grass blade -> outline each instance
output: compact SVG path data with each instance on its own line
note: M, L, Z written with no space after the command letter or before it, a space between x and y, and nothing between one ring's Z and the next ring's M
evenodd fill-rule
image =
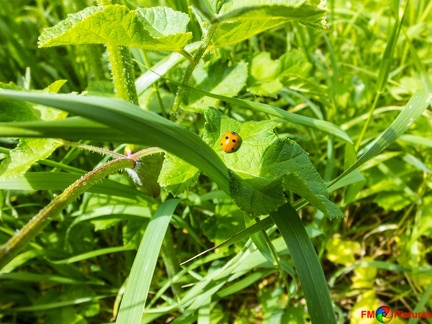
M317 255L303 224L300 219L295 209L289 204L285 204L276 211L270 214L287 244L297 270L307 303L309 313L311 317L312 323L336 323L335 316L329 292L322 268Z
M368 146L362 156L352 165L338 177L330 183L328 187L333 186L353 171L360 167L363 164L381 152L403 134L408 130L408 129L421 115L432 102L432 94L424 90L418 90L413 96L401 112L390 126Z
M137 253L137 255L133 264L121 305L116 323L140 323L144 309L157 260L164 237L172 216L176 207L180 199L172 199L164 202L153 216L146 230Z
M116 99L90 96L84 97L73 95L58 95L7 90L0 90L0 97L33 102L58 108L87 118L110 127L129 136L128 143L156 146L170 152L200 169L219 185L222 190L229 194L229 179L228 170L215 151L210 148L202 139L185 128L158 115L142 109L128 102ZM16 132L10 135L7 130L1 132L1 136L17 136ZM57 137L63 137L62 130L59 126ZM14 125L8 124L9 129ZM30 136L37 137L38 133ZM45 137L42 133L38 137Z
M287 121L304 126L309 128L316 129L339 138L349 143L353 143L351 139L344 131L334 124L326 121L312 118L292 113L268 104L259 103L243 99L233 98L221 95L214 94L200 89L189 86L187 86L188 89L209 97L213 98L254 111L261 112L277 117L281 118Z

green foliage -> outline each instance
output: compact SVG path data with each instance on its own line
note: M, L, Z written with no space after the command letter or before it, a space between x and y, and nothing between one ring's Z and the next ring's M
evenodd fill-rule
M321 28L325 27L325 9L310 4L303 0L286 1L280 0L254 0L246 2L239 0L235 0L225 3L220 9L216 18L216 30L212 39L212 47L216 48L234 44L247 39L266 30L279 26L291 21L299 21L305 25L317 28Z
M9 156L4 159L0 165L0 180L17 177L23 175L37 160L43 160L52 154L53 151L61 145L60 141L53 139L21 139L17 147L10 151ZM3 122L11 120L17 121L32 120L42 120L46 121L63 119L67 117L67 113L47 107L34 105L33 107L23 105L14 101L5 104L5 113L1 119ZM34 118L36 114L39 118ZM3 85L7 88L12 88L7 86Z
M300 323L364 323L361 310L373 310L384 304L399 310L431 311L430 255L432 195L431 116L432 88L430 79L431 27L432 4L425 0L395 1L385 6L376 1L328 1L329 10L318 0L99 1L97 6L85 0L39 2L20 0L0 5L0 63L0 240L1 322L101 323L116 320L120 323L202 323ZM225 153L220 146L221 136L231 130L240 135L242 144L235 152Z
M210 61L204 66L198 66L194 71L191 82L195 87L215 94L230 97L234 97L245 87L248 74L248 65L244 62L239 62L235 64L229 65L221 60L214 61ZM205 96L197 92L191 91L185 99L185 109L191 109L196 111L200 108L204 110L211 106L217 105L218 101L216 99Z
M189 20L187 15L165 7L141 8L131 11L127 7L118 5L110 5L102 7L89 7L78 13L70 15L67 19L55 26L44 30L39 39L39 46L44 47L75 44L111 44L121 46L129 46L152 50L179 51L184 47L191 37L191 33L185 33L186 26Z

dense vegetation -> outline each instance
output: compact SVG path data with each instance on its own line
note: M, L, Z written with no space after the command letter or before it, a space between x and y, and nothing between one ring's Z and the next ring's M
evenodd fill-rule
M377 1L257 0L191 0L113 1L19 0L0 3L0 244L0 322L5 323L172 323L347 323L372 323L362 313L386 305L396 310L432 313L432 107L432 2L423 0L381 2ZM235 132L240 144L225 143L224 134ZM221 147L221 142L234 147L228 154ZM408 320L428 323L427 317ZM400 323L407 319L394 318L392 323Z

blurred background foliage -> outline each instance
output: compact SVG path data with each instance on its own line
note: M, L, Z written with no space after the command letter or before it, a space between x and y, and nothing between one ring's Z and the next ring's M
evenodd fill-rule
M332 198L346 214L346 218L331 222L309 206L300 212L322 262L340 322L363 323L358 312L362 309L374 309L386 303L395 309L431 311L432 244L432 115L430 109L402 137L376 158L361 168L364 181L332 193ZM204 63L218 60L249 63L249 80L240 97L268 103L299 114L329 121L340 126L356 142L376 96L378 73L383 59L394 21L391 1L333 1L327 2L329 30L312 30L294 23L267 32L236 45L216 50L204 58ZM149 218L160 202L149 194L139 200L139 213L129 209L132 200L86 193L51 223L19 260L1 273L0 320L15 323L60 323L87 323L109 322L115 314L119 293L133 261L135 251ZM56 80L68 80L61 92L91 92L113 96L108 63L103 46L70 46L38 49L37 40L43 28L53 26L70 14L94 3L90 1L0 0L0 82L12 82L28 89L43 89ZM405 16L394 54L387 86L378 98L373 120L362 142L363 148L390 124L417 89L428 88L432 67L432 2L425 0L401 1ZM232 202L224 197L206 177L201 176L196 187L182 195L180 211L174 216L171 231L179 260L185 260L218 243L245 227L244 215ZM295 280L285 290L276 270L264 267L256 269L255 275L238 294L221 295L212 311L212 323L254 323L271 322L272 315L284 324L304 322L304 299ZM348 155L345 144L299 125L285 123L278 128L278 136L292 138L308 152L311 160L326 181L333 180L347 165ZM1 221L0 242L5 242L10 235L24 224L58 192L52 191L28 192L4 190L0 192ZM303 75L281 76L284 86L275 94L262 94L254 86L258 81L272 82L280 76L271 75L268 81L263 74L254 74L254 61L258 66L282 65L280 58L286 53L296 53ZM49 158L80 171L91 170L102 161L99 155L74 148L60 148ZM135 1L125 1L129 7L165 5L192 15L189 28L199 40L199 27L185 0ZM157 91L145 92L140 100L150 109L161 112L160 102L155 99L158 93L168 106L173 97L172 85L161 82ZM212 256L216 261L195 269L196 278L223 265L225 257L235 255L242 244L218 250ZM267 119L266 115L230 107L225 112L240 121ZM203 129L202 115L187 112L182 123L198 134ZM152 287L155 292L166 283L167 274L161 259L156 270ZM147 52L145 62L152 66L168 54ZM2 138L2 158L17 142ZM123 146L113 143L91 143L99 146L120 150ZM125 174L117 174L109 178L130 185ZM108 247L121 247L114 253L91 253ZM52 168L38 162L31 171L46 171ZM92 300L74 306L72 300L85 296ZM169 73L172 79L182 74L183 65ZM169 322L178 312L169 312L160 320ZM125 212L111 213L113 206L124 206ZM195 278L184 276L184 286L193 283ZM136 64L137 77L141 74L142 65Z

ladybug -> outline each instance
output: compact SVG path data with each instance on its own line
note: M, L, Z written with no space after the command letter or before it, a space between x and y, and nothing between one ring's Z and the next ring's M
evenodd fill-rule
M230 153L235 151L239 148L241 141L241 139L239 135L235 132L227 132L222 136L220 145L221 145L222 150L227 153Z

